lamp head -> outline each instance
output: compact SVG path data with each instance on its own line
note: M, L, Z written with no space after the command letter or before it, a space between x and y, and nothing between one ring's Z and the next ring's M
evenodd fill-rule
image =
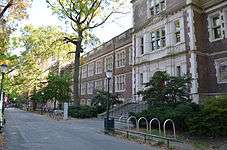
M6 73L7 69L7 65L6 64L2 64L1 67L1 71L2 73Z
M111 70L107 70L106 73L106 75L107 79L111 79L113 74L112 75L112 71Z

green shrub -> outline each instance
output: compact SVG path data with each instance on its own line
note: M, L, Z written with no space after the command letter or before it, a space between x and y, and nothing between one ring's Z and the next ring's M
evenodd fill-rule
M158 118L162 124L163 124L166 119L172 119L174 122L178 130L187 130L187 127L186 122L188 119L188 118L192 117L195 112L199 110L198 106L195 104L180 104L176 105L164 105L156 106L154 107L137 114L131 114L136 116L137 118L144 117L150 120L154 118Z
M190 119L188 119L187 124L189 128L190 133L198 135L213 136L227 136L227 96L219 96L217 97L213 97L206 99L203 105L203 107L200 113L194 114L192 118Z
M74 118L83 118L81 119L86 118L90 118L97 117L97 112L95 108L88 106L80 106L79 108L72 106L70 107L69 108L69 116L73 117Z

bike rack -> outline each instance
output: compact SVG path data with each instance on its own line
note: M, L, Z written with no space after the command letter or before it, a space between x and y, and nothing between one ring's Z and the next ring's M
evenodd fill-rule
M120 116L118 121L120 122L123 117L123 116L124 115Z
M167 122L171 122L173 127L174 138L176 139L175 126L174 121L170 119L168 119L164 122L163 129L164 133L164 137L168 137L166 135L166 129L165 131L166 125Z
M146 118L145 117L141 117L140 119L139 117L137 129L139 129L139 124L142 119L146 121L146 128L148 132L148 122Z
M161 135L161 126L160 122L158 118L153 118L149 123L150 133L151 131L151 125L153 121L157 121L158 123L159 131L159 135Z
M130 129L129 122L131 119L135 119L136 123L136 128L138 126L138 122L135 116L130 116L127 120L128 131Z

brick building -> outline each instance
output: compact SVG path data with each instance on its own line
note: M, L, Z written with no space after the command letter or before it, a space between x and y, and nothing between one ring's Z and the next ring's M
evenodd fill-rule
M105 74L107 70L113 70L113 77L110 81L110 92L119 94L119 99L125 102L132 100L132 39L132 29L130 29L118 36L105 43L89 52L84 55L83 58L85 62L80 68L80 96L81 104L91 105L91 100L94 95L96 90L103 90L107 91L107 79Z
M194 101L198 102L203 96L227 93L227 21L227 0L132 0L133 8L133 25L134 29L133 36L133 86L133 95L143 88L143 83L147 82L154 73L159 70L166 71L172 75L178 75L189 74L193 79L191 85L191 95ZM142 97L134 96L135 100L139 101Z

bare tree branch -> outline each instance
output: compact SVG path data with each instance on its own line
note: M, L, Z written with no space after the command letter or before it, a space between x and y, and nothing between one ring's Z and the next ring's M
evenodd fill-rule
M0 19L4 16L5 12L13 5L13 0L10 0L0 13Z

